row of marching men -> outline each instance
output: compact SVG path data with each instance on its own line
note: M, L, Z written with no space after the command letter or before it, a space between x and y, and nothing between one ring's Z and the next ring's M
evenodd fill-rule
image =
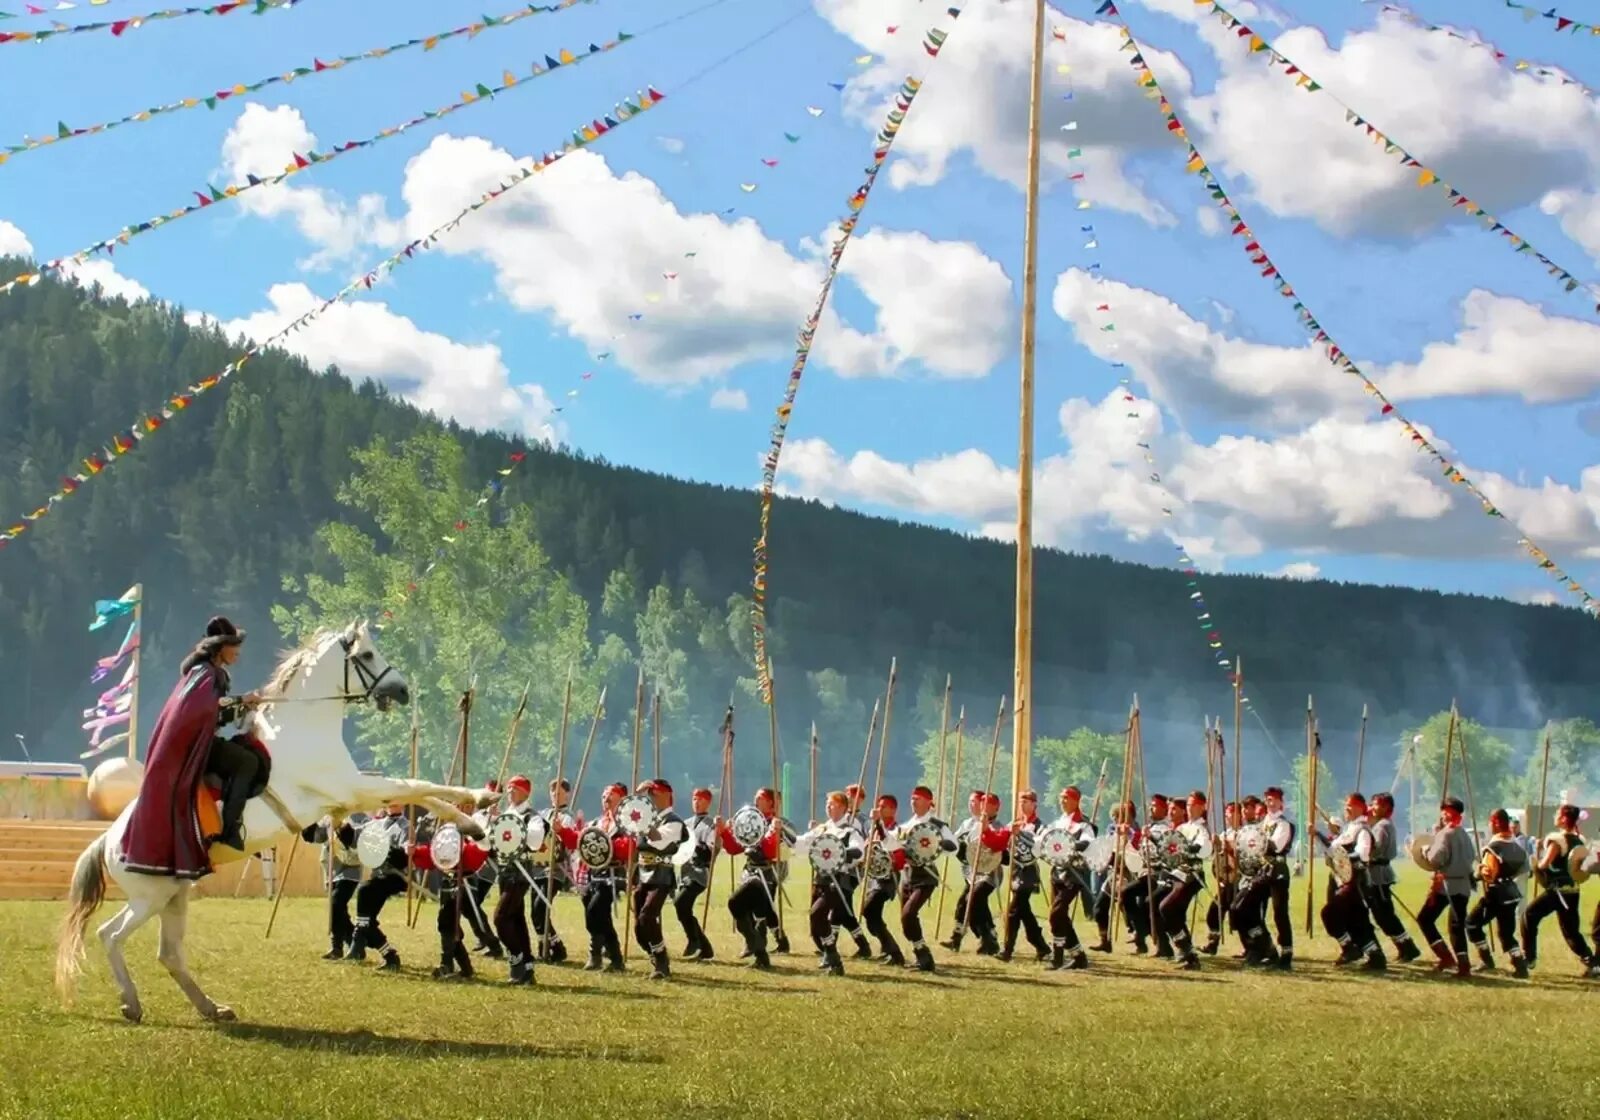
M590 970L625 968L613 912L616 902L631 896L631 919L657 979L671 975L662 914L670 900L686 939L685 959L711 960L715 952L704 931L705 894L719 854L745 857L727 907L753 966L770 968L770 951L790 951L779 916L789 849L811 862L810 932L825 971L843 973L842 938L854 941L854 955L931 972L935 966L923 925L923 910L941 889L940 859L955 854L963 882L945 948L958 952L970 936L980 954L1013 960L1020 934L1054 970L1089 967L1071 914L1078 903L1097 928L1093 950L1111 953L1115 911L1127 924L1134 953L1170 958L1190 970L1219 949L1224 922L1238 935L1246 965L1291 968L1290 861L1297 834L1277 787L1226 805L1223 835L1213 842L1204 793L1151 798L1143 825L1132 802L1114 808L1104 835L1082 811L1082 791L1069 785L1058 796L1059 815L1045 824L1032 791L1022 793L1014 820L1002 826L997 795L973 790L966 819L953 830L935 814L932 790L918 785L902 822L896 797L885 794L866 815L859 786L828 795L826 818L801 834L781 817L775 791L764 789L727 821L710 814L711 790L695 789L687 821L674 812L672 787L661 779L605 789L600 819L585 827L568 812L568 784L551 782L549 809L535 810L526 777L508 782L505 807L453 823L427 817L412 840L398 805L358 830L351 821L333 830L329 959L378 953L388 969L400 964L378 921L384 902L405 890L407 868L427 873L438 897L441 962L434 976L472 975L461 922L471 926L485 955L509 958L511 983L532 984L535 960L558 963L568 956L550 905L558 894L575 889L583 901ZM1568 943L1593 975L1600 971L1578 928L1576 887L1593 861L1577 832L1577 809L1564 805L1536 860L1539 879L1551 888L1526 914L1516 938L1521 849L1511 843L1503 809L1490 818L1495 834L1477 857L1461 829L1459 802L1449 799L1436 833L1414 839L1411 856L1435 873L1434 889L1415 920L1443 968L1465 972L1468 941L1491 968L1486 928L1493 921L1520 977L1534 961L1539 922L1554 912ZM1313 834L1327 849L1330 880L1322 924L1341 945L1340 963L1386 968L1376 932L1392 938L1402 961L1422 956L1395 911L1393 800L1384 793L1368 803L1357 793L1346 802L1346 821L1338 834ZM1189 924L1210 868L1216 881L1199 946ZM1048 884L1048 939L1032 903ZM1481 880L1487 895L1469 915L1466 897ZM909 958L884 917L893 906ZM1448 912L1452 947L1447 948L1435 925ZM326 822L306 831L307 840L329 841ZM1000 929L991 908L1004 884ZM496 881L501 894L491 915L486 900ZM357 917L344 916L353 894Z

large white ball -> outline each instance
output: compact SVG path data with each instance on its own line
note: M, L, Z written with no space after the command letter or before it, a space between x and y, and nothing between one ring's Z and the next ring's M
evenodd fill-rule
M87 795L91 807L101 820L114 820L138 795L144 771L143 763L126 757L117 757L101 763L89 776Z

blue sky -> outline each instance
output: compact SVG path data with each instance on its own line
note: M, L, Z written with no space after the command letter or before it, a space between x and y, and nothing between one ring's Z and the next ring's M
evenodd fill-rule
M488 209L298 344L308 357L416 389L421 403L477 423L557 436L592 454L685 477L753 486L796 329L821 280L817 243L862 177L888 98L908 71L927 80L850 247L832 308L851 331L824 326L790 428L783 487L861 509L1003 536L1014 479L1027 3L973 0L955 22L933 0L601 0L418 51L12 157L0 174L0 245L57 257L282 159L298 129L322 147L367 136L547 55L634 32L622 47L288 180L288 192L220 205L132 241L114 259L115 277L249 334L267 333L306 292L324 295L473 198L517 157L549 149L621 98L652 84L667 101ZM1210 218L1208 200L1137 88L1096 5L1073 2L1050 14L1046 172L1041 208L1038 416L1040 539L1068 547L1167 562L1172 528L1208 567L1466 590L1525 598L1558 590L1516 549L1514 532L1467 510L1343 374L1310 356L1293 314ZM1600 584L1600 473L1583 477L1595 457L1600 334L1591 302L1559 291L1534 264L1459 217L1376 147L1352 143L1335 102L1297 89L1187 0L1129 0L1122 8L1197 143L1272 256L1331 334L1479 479L1504 480L1495 498L1576 577ZM1373 3L1228 4L1319 80L1588 283L1600 257L1600 111L1582 89L1496 66L1486 52L1381 16ZM171 21L129 31L0 46L10 143L305 65L513 11L511 3L304 0L293 11ZM1558 34L1499 5L1415 2L1408 10L1484 34L1506 51L1600 87L1600 39ZM1145 420L1129 428L1091 307L1107 299ZM64 23L144 12L137 0L84 1ZM1063 285L1070 323L1055 304L1059 277L1094 263L1109 286ZM1170 489L1160 497L1133 445L1143 434ZM937 61L917 44L937 24L951 34ZM211 371L174 370L174 389ZM26 16L0 30L48 25Z

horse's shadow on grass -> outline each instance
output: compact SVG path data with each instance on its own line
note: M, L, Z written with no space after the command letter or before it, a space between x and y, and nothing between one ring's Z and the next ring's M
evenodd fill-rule
M362 1055L414 1057L424 1051L431 1057L550 1059L598 1060L630 1064L663 1064L662 1056L639 1050L574 1043L522 1044L485 1041L444 1040L382 1035L366 1029L343 1030L280 1024L228 1023L216 1025L216 1029L230 1038L267 1043L287 1049L303 1049Z

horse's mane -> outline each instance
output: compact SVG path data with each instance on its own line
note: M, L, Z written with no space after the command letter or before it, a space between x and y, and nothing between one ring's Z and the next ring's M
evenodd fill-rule
M279 697L297 675L321 655L327 646L344 634L344 629L322 628L315 632L297 648L283 652L278 664L261 690L268 697Z

